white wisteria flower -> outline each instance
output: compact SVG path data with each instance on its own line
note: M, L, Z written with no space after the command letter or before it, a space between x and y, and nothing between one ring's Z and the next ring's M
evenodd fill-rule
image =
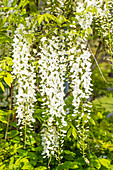
M91 112L90 107L91 109L91 104L88 100L90 99L90 95L92 94L92 86L93 86L91 82L91 61L90 57L91 55L87 47L86 46L87 42L83 40L77 42L77 44L82 48L78 50L75 46L70 50L68 52L70 56L70 68L71 76L70 74L71 80L71 87L73 90L73 99L72 103L74 107L73 114L71 115L75 118L76 124L76 126L78 134L80 144L81 144L81 151L83 151L83 157L85 157L84 149L82 147L85 146L85 142L87 138L87 135L89 127L85 125L88 123L88 122L90 118L90 114ZM82 144L84 141L84 145L82 145Z
M40 71L41 83L40 88L41 94L43 97L44 104L44 106L47 106L46 112L43 113L43 117L49 117L45 121L43 125L42 136L42 144L44 149L42 154L50 159L51 155L52 155L56 157L57 160L58 158L58 154L61 154L62 150L60 146L61 140L63 144L64 139L63 139L66 133L67 132L62 130L63 126L67 126L67 122L65 121L65 117L64 104L65 106L64 99L64 76L66 71L65 56L66 52L64 48L64 39L59 36L52 36L51 39L46 39L48 38L44 37L41 39L40 48L41 50L39 54L41 58L39 61L40 66Z
M36 59L32 57L30 53L31 49L30 39L26 37L26 34L29 33L25 31L25 29L24 25L20 24L20 25L21 26L16 29L13 41L14 41L13 46L13 63L14 63L12 67L13 69L12 74L16 80L17 82L18 91L16 96L16 101L15 105L17 105L17 110L16 110L18 121L18 125L22 126L22 127L26 125L24 124L28 125L32 130L32 123L36 120L33 118L34 108L34 104L36 101L36 97L35 99L36 93L35 95L36 88L35 83L36 79L35 68L33 65L33 63L35 60ZM23 32L22 32L24 29L24 35Z

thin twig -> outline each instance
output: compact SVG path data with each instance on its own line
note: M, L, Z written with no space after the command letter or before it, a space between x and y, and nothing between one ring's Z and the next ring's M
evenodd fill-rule
M90 150L89 139L88 137L88 146L89 158L90 165L90 169L92 169L91 164L91 163Z
M13 98L12 98L13 96L12 92L13 94L13 85L11 83L11 101L9 106L9 110L12 110L12 106ZM9 127L10 117L10 112L8 115L8 120L6 130L5 136L5 140L7 140L7 136Z
M8 119L6 130L5 136L5 140L7 140L7 135L9 126L10 118L10 114L9 112Z
M103 78L106 83L109 83L105 78L103 75L102 71L101 70L95 57L91 49L89 43L88 45L89 49L96 63L101 74Z
M100 48L102 44L102 42L100 41L97 49L95 55L96 60L98 56L99 51L100 53ZM94 58L94 62L93 60L92 65L94 64L95 60Z

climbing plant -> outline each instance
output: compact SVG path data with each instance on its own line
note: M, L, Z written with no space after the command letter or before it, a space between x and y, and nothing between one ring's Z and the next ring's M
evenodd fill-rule
M8 92L6 98L8 101L7 110L1 111L0 119L1 123L1 131L3 132L1 146L3 152L0 156L1 157L0 164L2 168L19 169L68 169L95 169L112 168L112 162L110 165L110 160L113 155L102 157L103 152L100 148L100 153L93 153L95 145L93 127L99 124L98 120L92 116L95 112L101 120L102 114L95 109L92 103L93 97L95 98L95 83L92 66L95 62L100 75L104 83L109 84L104 75L98 61L102 51L102 58L106 54L111 63L110 66L112 69L112 61L113 49L112 38L113 34L112 25L113 25L112 18L113 11L112 10L113 4L111 0L95 0L95 2L91 0L80 1L76 0L58 0L38 1L12 0L10 1L2 0L0 10L0 45L1 49L0 72L0 87L5 94L6 89L10 88L10 93L8 98ZM7 157L4 146L5 146L10 157ZM95 47L93 42L96 42L97 50L95 54ZM102 146L106 143L100 142ZM93 141L93 148L90 147ZM108 154L106 150L103 154ZM111 142L109 147L106 148L112 147ZM99 138L96 142L99 143Z

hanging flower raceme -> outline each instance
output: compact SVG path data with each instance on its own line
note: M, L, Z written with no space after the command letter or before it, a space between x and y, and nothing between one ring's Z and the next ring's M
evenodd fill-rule
M32 128L32 122L34 122L35 121L33 117L34 109L34 102L36 101L35 94L36 87L35 86L35 80L36 76L35 71L35 66L33 66L34 58L30 53L31 49L30 36L28 36L29 32L25 31L25 29L24 25L20 24L20 27L16 29L13 41L14 41L13 46L13 69L12 73L14 77L17 81L17 89L18 89L17 93L19 93L14 97L16 97L16 101L15 105L17 105L17 112L16 110L18 121L18 125L22 126L21 127L21 128L28 125L30 128L31 130Z
M100 28L104 31L102 31L103 37L104 40L106 45L107 45L106 49L111 56L111 60L112 60L113 50L113 40L112 42L113 38L113 16L112 12L113 6L113 1L105 1L103 13L102 14L104 15L99 16L100 18L98 18L96 25L97 24L98 26L98 20L100 19L100 24L99 27L102 27Z
M104 0L94 0L96 1L90 0L86 0L83 2L77 2L76 12L80 14L76 14L75 18L79 21L78 22L83 30L85 30L85 37L87 37L89 33L90 35L92 32L91 25L93 21L94 17L96 21L97 17L102 17L103 15L107 15L104 13L106 13L102 8L104 2L102 1Z
M66 53L64 49L64 40L59 37L53 35L51 39L46 39L46 37L41 38L41 43L40 47L41 51L39 54L41 57L40 61L39 59L40 69L41 83L40 88L41 94L43 97L44 104L44 108L46 108L46 112L43 112L43 116L45 120L43 125L42 136L42 144L44 148L43 153L44 157L46 156L50 159L52 155L56 157L57 160L59 158L58 157L61 153L64 140L63 139L65 135L66 131L65 132L62 128L67 125L66 120L65 122L65 117L64 104L65 106L64 99L64 77L66 69L65 62L65 55Z
M85 153L86 145L85 143L87 139L89 127L88 128L87 124L90 118L90 114L91 110L90 111L91 105L90 101L89 101L92 89L91 78L91 66L90 57L91 55L85 44L87 42L79 41L77 43L79 47L81 46L81 48L73 47L68 51L70 55L70 61L71 83L71 87L73 90L73 104L74 108L72 116L73 116L76 122L76 126L78 134L79 140L80 148L82 151L84 159L85 157Z

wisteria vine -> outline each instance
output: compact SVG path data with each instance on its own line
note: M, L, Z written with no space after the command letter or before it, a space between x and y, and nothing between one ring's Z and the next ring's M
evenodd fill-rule
M17 110L16 111L17 115L16 117L18 120L18 124L20 127L20 129L25 128L26 130L27 126L28 126L31 131L32 127L32 123L36 121L35 120L33 117L34 109L34 103L36 100L35 96L36 96L35 92L36 88L35 84L36 80L35 65L34 67L33 63L35 60L33 56L31 56L31 39L28 37L30 37L28 33L25 29L24 25L20 24L20 26L16 29L13 41L14 41L13 46L13 69L12 74L15 79L16 79L17 85L17 95L15 96L16 100L16 101L15 105L17 106Z
M85 151L87 147L86 143L88 135L89 128L87 124L90 118L91 108L91 104L89 100L90 96L92 92L91 73L91 60L90 58L92 54L88 48L88 37L92 32L92 25L95 18L98 19L101 13L101 19L111 18L111 16L108 10L108 4L103 2L103 0L96 0L95 2L91 0L85 0L84 3L76 1L76 7L73 7L73 15L75 18L69 26L66 31L62 30L54 32L49 38L44 37L40 39L39 48L40 52L37 54L40 58L38 62L39 64L39 72L41 80L40 85L40 91L43 98L43 103L42 107L46 110L42 114L43 118L44 116L43 128L41 132L43 149L42 156L43 154L43 158L47 157L51 160L52 156L56 157L57 160L60 160L63 149L64 138L66 135L66 131L64 127L67 126L66 117L66 112L64 109L65 103L64 99L65 95L64 90L64 83L67 65L66 56L68 56L70 73L71 85L73 99L72 103L73 107L73 112L72 116L76 123L76 127L81 151L83 154L84 159L85 157ZM36 100L36 94L35 92L36 88L35 84L36 80L35 67L32 63L36 60L31 54L31 40L29 36L31 32L25 29L24 25L20 24L20 26L16 29L13 41L14 41L13 46L13 71L12 73L17 81L17 88L16 103L17 107L16 114L17 112L18 125L22 128L27 126L32 130L32 123L36 120L33 118L34 108L34 103ZM63 10L67 1L63 0L57 0L58 8L55 9L55 13L58 16L65 14L65 10ZM46 9L52 11L55 5L54 1L50 1L46 2L53 7ZM107 33L104 33L103 37L108 36L111 41L111 29L110 27ZM81 35L77 31L76 23L80 30ZM107 42L111 51L111 42ZM76 36L76 40L72 39L75 34ZM102 5L106 9L102 10ZM107 29L109 26L109 21L107 24ZM11 6L11 0L8 6ZM66 35L64 38L64 34ZM66 38L68 34L68 38ZM65 46L65 42L67 43Z
M45 120L43 125L42 136L42 144L44 148L43 153L44 157L46 156L51 159L51 155L55 156L57 160L62 152L62 148L64 141L64 136L66 135L66 131L62 129L64 126L68 126L65 120L65 116L64 105L65 105L64 100L64 79L66 69L65 62L65 56L66 52L64 48L64 40L59 37L55 36L52 36L52 38L48 39L45 37L42 38L40 47L41 51L38 55L40 55L41 59L39 60L40 68L41 83L40 88L41 94L43 97L44 104L44 108L46 108L46 111L42 114L45 118Z

